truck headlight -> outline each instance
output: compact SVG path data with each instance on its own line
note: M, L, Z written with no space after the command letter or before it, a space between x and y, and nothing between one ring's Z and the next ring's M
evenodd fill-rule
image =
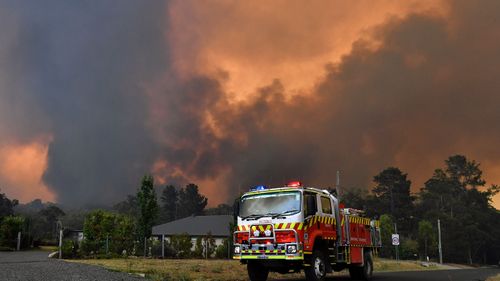
M286 252L288 254L296 254L297 252L297 245L293 245L294 244L290 245L287 245Z
M264 232L265 236L270 237L271 235L271 231L269 230L265 230Z
M241 249L240 246L235 246L234 249L234 253L236 254L240 254L241 253Z

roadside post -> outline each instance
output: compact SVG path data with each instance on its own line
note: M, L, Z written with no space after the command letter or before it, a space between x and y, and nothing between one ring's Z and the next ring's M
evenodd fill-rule
M109 254L109 233L106 237L106 254Z
M20 251L21 237L21 233L19 230L17 237L17 251Z
M400 244L400 238L397 229L397 225L398 224L394 223L394 229L395 233L393 234L392 235L392 245L395 246L396 261L399 261L399 248L398 248Z
M62 244L63 232L62 227L59 232L59 259L62 259Z
M166 235L162 234L162 241L161 245L162 249L161 254L162 254L162 258L165 258L165 236Z

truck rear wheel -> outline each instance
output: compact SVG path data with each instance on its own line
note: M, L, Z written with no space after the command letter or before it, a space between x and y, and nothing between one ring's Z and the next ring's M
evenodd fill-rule
M311 266L307 267L305 270L306 280L309 281L321 281L325 278L326 274L326 265L323 253L321 251L317 250L315 252L314 250L311 260Z
M355 280L362 280L366 281L371 280L373 272L373 262L371 252L365 252L364 255L364 264L361 266L357 266L349 267L349 269L350 277Z
M249 261L247 265L247 269L249 278L252 281L266 281L268 277L269 271L269 269L261 264L257 262L253 261Z

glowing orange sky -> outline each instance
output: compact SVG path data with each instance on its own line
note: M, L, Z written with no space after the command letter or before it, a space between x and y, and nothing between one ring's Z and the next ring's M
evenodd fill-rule
M179 73L186 75L193 73L211 73L216 76L219 71L227 72L226 89L237 100L255 91L257 87L269 84L275 78L280 79L287 88L288 93L306 93L323 76L325 63L338 63L342 55L349 52L353 43L362 37L366 31L394 16L402 17L409 13L428 10L445 15L447 8L443 1L308 1L306 5L299 1L277 1L174 1L169 13L172 17L172 27L169 36L173 45L175 64Z
M0 178L3 184L1 187L3 193L6 193L9 198L16 199L22 202L28 202L34 199L39 198L45 201L54 201L56 198L54 193L52 193L42 181L42 176L47 166L47 161L48 145L43 142L34 142L27 144L15 144L0 147Z

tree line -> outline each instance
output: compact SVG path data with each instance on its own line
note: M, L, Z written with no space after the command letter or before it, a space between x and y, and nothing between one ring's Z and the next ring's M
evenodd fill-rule
M353 188L346 191L341 200L346 206L364 210L367 215L381 218L383 246L380 255L387 257L395 257L395 249L391 244L391 234L395 232L395 226L401 237L400 255L406 258L415 258L416 255L424 260L428 256L437 259L437 219L441 221L443 257L445 262L469 263L497 263L500 259L500 212L492 206L492 199L500 190L497 185L487 186L478 162L468 159L462 155L454 155L445 160L444 167L436 169L433 174L424 184L418 193L411 193L411 183L407 174L395 167L386 168L373 178L374 184L370 193L364 188Z
M415 194L411 192L412 184L407 174L396 167L388 167L373 177L374 185L370 188L351 188L346 190L340 199L345 206L363 210L369 217L378 217L381 221L383 245L380 254L384 257L395 257L395 249L391 245L391 234L395 232L395 226L401 237L400 257L404 258L437 259L437 220L441 220L443 255L445 262L469 263L497 263L500 258L500 212L492 206L492 198L499 192L500 188L496 185L487 186L478 163L461 155L454 155L445 160L443 167L436 169L432 175ZM206 208L208 199L200 193L197 185L189 184L181 188L168 185L155 189L153 176L145 175L136 194L131 195L108 210L65 212L53 204L42 204L38 199L29 204L29 208L15 214L17 201L8 199L4 194L0 193L0 246L14 248L15 235L21 230L29 235L23 237L23 245L28 246L37 243L56 243L57 234L57 221L61 221L65 227L84 230L85 237L98 242L81 246L86 253L104 252L105 239L125 237L123 241L113 246L113 251L120 254L124 249L129 253L135 248L141 248L137 241L143 241L151 236L152 226L194 215L232 214L232 206L223 203L214 208ZM179 236L171 248L175 248L188 243Z

